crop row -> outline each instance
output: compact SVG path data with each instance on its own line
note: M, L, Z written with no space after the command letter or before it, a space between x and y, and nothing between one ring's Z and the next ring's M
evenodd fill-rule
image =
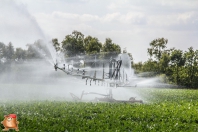
M196 96L198 93L198 91L194 90L159 90L155 89L144 92L149 93L150 97L146 96L148 100L154 103L142 104L112 103L96 103L76 102L54 101L47 101L15 102L1 102L0 107L0 120L3 120L3 115L13 113L17 114L19 122L20 122L19 127L20 131L27 132L31 132L35 131L42 132L63 132L67 131L71 132L76 131L82 132L83 131L94 131L92 132L101 131L107 132L111 131L115 132L134 131L138 132L147 131L167 131L171 132L176 131L198 131L198 100ZM3 129L3 125L1 125L2 130Z

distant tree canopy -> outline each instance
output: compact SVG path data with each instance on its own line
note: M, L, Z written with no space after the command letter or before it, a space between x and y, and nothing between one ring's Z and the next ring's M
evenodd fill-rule
M167 82L171 84L175 84L180 86L184 86L190 88L198 88L198 50L193 49L193 47L188 48L188 50L184 51L177 49L173 48L167 49L168 39L162 38L158 38L153 40L149 44L150 47L144 52L148 52L149 57L147 61L143 62L133 63L133 58L131 53L128 53L131 59L131 64L134 69L136 74L145 72L149 74L141 74L148 76L165 76L164 82ZM63 41L59 43L57 38L52 39L51 44L54 48L56 52L60 51L64 53L65 57L72 57L78 55L85 54L89 56L92 54L101 54L100 58L104 58L105 59L110 57L108 56L115 56L121 53L121 49L119 45L114 43L110 38L106 38L105 42L101 43L97 38L89 35L85 37L81 32L77 31L73 31L71 35L66 35ZM11 60L20 61L31 59L40 59L50 55L49 50L42 40L38 40L31 44L27 44L27 50L20 48L15 49L12 43L5 44L0 41L0 72L4 71L2 68L5 63L10 64ZM123 49L123 53L127 53L127 49Z
M57 52L58 51L60 50L63 51L66 57L70 57L75 56L81 54L94 54L102 52L113 52L117 54L121 53L121 49L119 45L112 42L113 41L109 38L106 38L106 40L104 44L101 43L98 39L99 38L93 37L89 35L86 37L83 36L85 35L80 32L75 30L75 31L71 32L73 33L69 35L66 35L64 40L63 40L60 45L58 42L58 39L52 39L53 45Z
M27 57L27 59L40 59L48 55L48 57L50 53L48 48L47 47L46 43L45 45L44 42L42 40L38 40L36 41L32 44L27 44L26 46L28 47L26 55Z
M85 35L80 32L75 30L70 34L65 36L64 40L60 43L59 43L57 38L53 38L51 41L52 46L54 47L56 52L60 51L64 53L65 57L72 57L77 55L86 54L88 55L93 54L98 54L102 52L108 52L106 53L114 52L112 53L117 54L121 53L121 49L119 45L112 42L111 38L106 38L106 40L103 45L96 37L93 37L89 35L85 37L83 36ZM45 57L43 56L50 55L49 50L42 40L38 40L31 44L27 44L27 50L23 50L22 48L16 48L15 50L11 42L7 45L3 44L5 43L0 42L0 59L4 58L6 61L13 59L19 60L34 59L39 59ZM131 57L133 56L129 53Z
M57 53L58 50L59 52L60 50L60 43L59 43L57 38L53 39L52 38L52 43Z
M22 49L23 48L16 48L15 54L15 58L21 60L22 60L26 59L27 55L27 51Z
M75 56L77 54L85 53L84 40L84 36L81 32L75 31L73 31L71 35L67 35L63 41L62 42L62 46L63 52L64 52L66 56Z
M166 46L168 42L168 39L162 38L157 38L159 39L154 39L150 44L150 48L146 49L149 56L149 59L145 62L144 63L140 62L133 64L133 68L135 69L136 73L148 72L151 73L146 76L156 76L162 75L162 74L166 76L166 81L172 84L175 84L180 86L184 86L190 88L197 88L198 86L198 81L197 83L198 77L198 50L194 50L193 47L188 48L188 50L184 52L181 50L173 48L169 49L168 50Z
M84 41L85 51L87 54L93 54L100 53L102 47L102 43L100 43L98 39L94 37L88 36L87 36Z
M0 42L0 58L1 58L5 57L6 53L6 45L4 43Z
M119 45L111 42L113 41L109 38L106 38L106 40L102 48L103 50L103 52L115 52L119 54L120 52L121 54L121 49Z
M163 51L166 47L167 42L168 44L168 39L160 38L156 39L154 39L150 44L151 48L148 48L148 52L151 58L153 56L159 61L162 55Z
M3 58L7 59L8 60L14 59L14 53L15 55L14 48L11 42L10 41L8 45L5 45L5 44L1 42L0 45L0 57Z

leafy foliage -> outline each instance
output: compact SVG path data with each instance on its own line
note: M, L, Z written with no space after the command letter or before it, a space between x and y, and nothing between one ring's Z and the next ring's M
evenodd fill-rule
M168 42L168 40L163 38L157 38L159 39L154 39L150 44L150 48L146 49L150 57L145 63L139 62L131 66L135 69L136 73L148 72L153 73L148 75L150 76L163 75L168 76L164 78L168 78L168 83L175 84L180 86L184 86L190 88L197 88L198 86L198 81L197 83L198 77L198 50L194 50L193 47L188 48L188 51L184 51L177 49L174 48L166 49L166 46Z
M160 60L161 56L162 56L163 50L164 49L166 48L166 44L168 43L168 39L162 38L157 38L159 39L155 39L151 42L150 43L151 48L148 48L148 52L151 58L153 56L158 60Z
M59 43L57 38L53 38L55 39L52 39L52 42L54 47L56 51L60 51L60 43Z
M33 43L35 44L28 44L27 47L28 47L27 54L27 59L40 59L47 55L49 56L50 53L49 50L42 40L38 40Z
M141 104L134 104L112 103L83 103L55 101L30 102L12 103L8 103L1 102L0 107L0 120L2 121L4 115L12 113L16 113L20 122L19 127L20 131L24 131L28 132L37 131L45 132L48 131L52 132L56 131L60 132L71 131L118 131L173 131L198 131L198 117L197 113L198 99L198 91L194 90L182 90L160 89L140 89L141 93L145 96L145 100L153 103ZM2 124L1 126L2 130L3 128Z
M111 42L113 41L109 38L106 38L106 40L103 46L103 52L112 52L121 53L121 49L120 46L114 43Z
M26 50L24 50L21 48L16 48L15 54L15 58L21 60L19 59L23 60L26 59L27 55Z
M93 54L100 53L102 47L102 43L100 43L98 39L94 37L94 38L90 36L87 36L84 41L85 45L85 49L87 54Z
M65 53L66 56L75 56L77 54L84 53L85 51L84 44L83 40L84 42L84 36L81 32L75 31L73 31L71 35L67 35L65 38L62 42L62 48Z

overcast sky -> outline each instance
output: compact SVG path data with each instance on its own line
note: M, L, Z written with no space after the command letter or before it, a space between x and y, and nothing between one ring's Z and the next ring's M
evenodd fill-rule
M33 43L40 38L49 41L53 38L58 38L60 43L66 35L71 34L73 30L77 30L83 33L85 36L90 35L98 38L103 44L106 38L111 38L113 42L120 45L122 49L126 47L128 52L132 53L135 62L142 61L146 61L148 57L147 54L147 48L149 48L149 43L154 39L162 37L167 38L169 42L167 43L168 48L174 47L182 50L186 50L191 46L198 50L198 0L0 0L0 42L7 44L10 42L16 47L20 47L25 48L26 43Z

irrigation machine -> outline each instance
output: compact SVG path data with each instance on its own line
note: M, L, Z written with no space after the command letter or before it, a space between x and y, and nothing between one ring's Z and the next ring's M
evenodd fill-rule
M89 85L92 86L93 84L101 86L104 86L109 88L109 93L107 94L103 94L95 92L88 92L82 91L82 93L80 97L78 97L72 93L70 93L71 97L76 101L82 101L84 95L93 94L103 96L102 98L95 97L94 101L107 102L112 102L133 103L144 103L142 102L144 101L135 99L135 97L130 97L129 100L117 100L113 98L112 90L116 88L131 87L136 87L136 84L132 85L131 84L128 78L128 72L126 66L127 65L131 63L131 61L125 59L123 64L122 55L127 56L129 56L127 54L123 54L116 58L110 57L110 59L108 60L97 59L96 55L94 55L94 59L91 63L90 59L80 58L82 59L78 59L78 64L75 58L69 61L72 63L62 64L62 67L59 67L59 63L56 59L56 64L55 62L54 67L55 71L60 70L66 73L67 75L78 76L83 77L81 78L85 80L85 85ZM89 63L91 67L87 68L84 66ZM99 77L97 76L101 76L101 78Z

